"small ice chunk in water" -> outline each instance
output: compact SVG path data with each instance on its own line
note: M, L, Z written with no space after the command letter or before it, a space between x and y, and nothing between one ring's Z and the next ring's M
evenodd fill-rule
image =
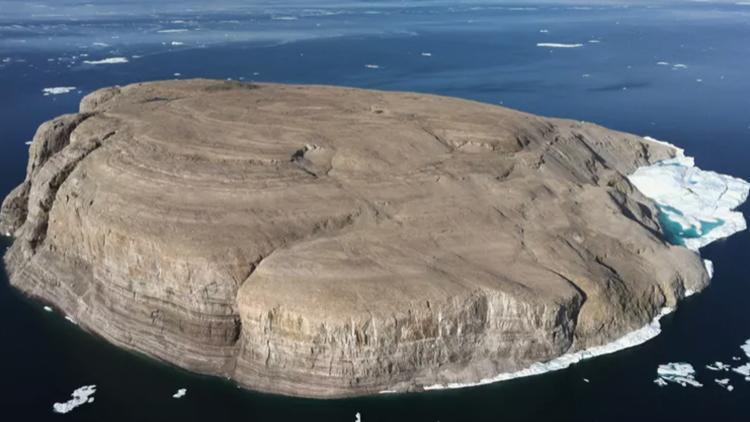
M179 399L185 396L187 392L187 389L185 388L181 388L176 391L176 392L172 397L176 399Z
M124 57L110 57L112 58L107 58L99 60L87 60L83 61L83 63L91 65L112 64L117 64L128 63L128 59Z
M67 315L65 317L66 321L67 320L72 323L72 324L77 325L77 322L71 317Z
M87 385L89 386L84 386L77 389L71 394L72 398L66 402L62 403L53 403L53 412L58 413L65 414L82 405L88 403L93 403L94 399L93 395L96 391L96 385Z
M47 312L52 312L52 308L49 306L44 306L43 310L44 309Z
M656 378L654 381L654 383L658 385L659 387L663 387L668 385L668 382L661 378Z
M52 87L44 88L42 91L45 96L52 95L57 95L66 94L76 89L76 87L72 86L68 86L66 87Z
M732 368L731 367L731 366L722 362L718 361L717 361L712 364L706 365L706 368L713 371L727 371Z
M663 387L664 384L657 381L658 380L662 380L665 382L670 382L678 384L684 387L688 385L695 387L702 387L703 385L695 379L695 371L691 364L687 363L683 363L670 363L659 365L657 371L658 377L654 382Z
M678 69L684 69L688 67L687 65L680 63L678 63L673 65L673 68Z
M729 384L730 379L726 378L724 379L715 379L714 381L720 386L730 392L733 390L733 386Z
M657 61L657 65L663 66L667 66L671 63L663 61L659 61L658 63Z
M583 381L587 383L590 383L590 380L586 378L583 378Z
M431 57L432 55L432 53L428 52L423 52L422 51L421 56L427 57Z
M571 44L563 43L537 43L536 45L537 47L556 48L578 48L583 46L583 44L577 43L569 43Z
M380 67L379 65L375 64L366 64L365 67L371 69L379 69Z
M358 411L355 415L355 422L361 422L361 415Z

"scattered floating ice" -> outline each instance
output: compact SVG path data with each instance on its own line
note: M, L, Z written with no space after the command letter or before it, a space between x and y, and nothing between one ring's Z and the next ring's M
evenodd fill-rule
M177 390L175 394L172 395L173 398L178 399L179 399L185 396L187 392L187 389L185 388L181 388Z
M490 378L485 378L473 383L453 383L424 386L424 390L452 389L481 385L517 378L531 376L564 369L585 359L612 353L642 344L658 335L662 331L659 322L662 317L670 313L674 309L665 307L650 323L610 343L573 353L566 354L546 362L535 363L527 368L511 373L502 373Z
M733 386L729 384L730 380L727 378L723 379L715 379L714 381L720 386L728 391L733 391Z
M746 201L750 187L750 183L740 179L710 171L705 171L695 167L693 158L685 156L682 150L677 149L677 157L639 168L627 178L645 195L654 200L660 209L659 218L670 240L696 251L707 244L746 229L746 223L741 212L732 211Z
M737 356L733 356L732 359L734 361L740 361L741 359L741 358Z
M702 387L703 385L695 379L695 371L691 364L685 363L668 363L659 366L657 370L658 377L654 381L658 385L663 386L667 384L658 381L670 382L678 384L684 387L688 385L695 387Z
M573 44L557 43L537 43L536 45L537 47L556 48L578 48L583 46L583 44L577 43Z
M164 29L156 31L159 33L179 33L186 32L190 31L187 29L181 28L179 29Z
M45 96L66 94L76 89L76 87L71 86L69 87L51 87L45 88L41 91L43 92Z
M106 58L101 60L95 60L91 61L86 59L83 63L91 65L110 64L116 64L127 63L128 59L124 57L114 57L110 58Z
M298 17L294 16L274 16L273 15L272 20L289 21L293 21L298 20Z
M713 371L729 371L730 368L731 370L731 365L725 364L719 361L717 361L712 364L706 365L706 368Z
M659 387L663 387L668 385L668 382L661 378L656 378L654 381L654 383L658 385Z
M66 402L62 403L53 403L53 412L58 413L65 414L82 405L88 403L93 403L94 399L93 395L96 391L96 385L87 385L89 386L84 386L77 389L71 394L72 398Z
M688 66L684 64L678 63L673 65L673 68L678 69L686 69Z
M371 69L379 69L380 67L379 65L375 64L366 64L365 67Z

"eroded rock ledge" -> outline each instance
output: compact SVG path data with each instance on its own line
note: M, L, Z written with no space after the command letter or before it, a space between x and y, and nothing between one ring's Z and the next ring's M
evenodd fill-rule
M247 388L300 396L329 397L419 389L426 384L473 381L609 341L645 324L664 306L673 306L687 290L701 290L709 280L697 254L663 242L653 203L637 192L624 176L638 167L675 154L666 146L590 124L539 117L491 105L435 96L316 86L254 85L219 81L195 80L139 84L97 91L83 99L80 112L43 124L32 141L26 180L5 199L0 216L0 228L16 238L5 259L12 285L63 310L86 328L116 344L198 372L229 377Z

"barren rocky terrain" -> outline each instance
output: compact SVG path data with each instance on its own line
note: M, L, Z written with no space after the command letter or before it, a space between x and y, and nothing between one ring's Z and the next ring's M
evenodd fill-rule
M687 290L699 291L709 280L697 253L665 243L653 203L638 192L625 177L637 168L674 155L670 147L587 123L539 117L496 106L438 96L334 87L239 83L228 81L193 80L146 83L100 90L84 98L78 113L62 116L40 126L31 146L26 179L3 201L0 228L16 238L4 259L14 287L55 306L82 326L115 344L197 372L228 377L247 388L297 396L332 397L375 393L382 390L415 391L434 383L469 382L610 341L649 322L663 306L674 306Z

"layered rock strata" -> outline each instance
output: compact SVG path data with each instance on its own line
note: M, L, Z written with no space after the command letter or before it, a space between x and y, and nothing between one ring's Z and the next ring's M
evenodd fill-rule
M16 238L4 259L13 286L55 306L86 328L115 344L197 372L227 377L248 388L290 395L328 397L368 394L384 390L413 391L430 384L472 381L610 341L649 322L663 306L674 306L686 290L701 291L709 279L697 253L665 243L653 203L634 189L625 176L637 168L675 155L670 147L587 123L545 118L490 105L438 96L317 86L255 85L222 81L194 80L147 83L100 90L83 99L79 112L43 123L32 142L26 180L5 199L0 216L0 229Z

